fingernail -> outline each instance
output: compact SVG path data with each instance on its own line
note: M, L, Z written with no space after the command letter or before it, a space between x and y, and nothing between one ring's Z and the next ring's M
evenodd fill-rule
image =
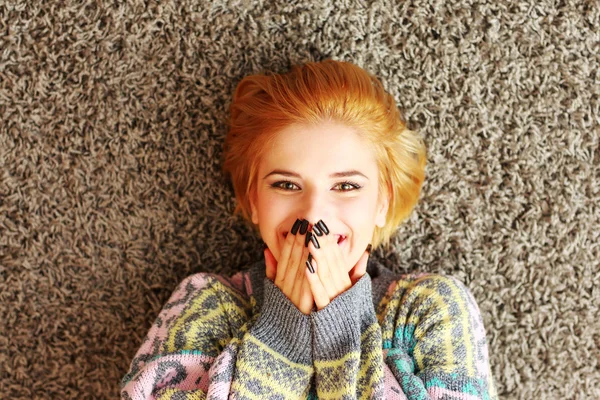
M304 235L306 233L309 223L308 221L304 219L301 224L300 227L300 231L299 231L301 235Z
M305 247L308 247L309 240L310 242L311 240L312 235L313 237L312 232L310 232L310 231L306 233L305 243Z
M323 231L327 236L330 232L328 228L322 220L319 220L319 222L317 222L317 224L322 231Z
M313 244L316 249L320 249L320 245L318 241L316 236L313 233L310 237L310 241L311 240Z
M313 267L311 262L312 258L312 254L309 253L308 259L307 259L306 263L307 267L311 273L315 273L314 267Z
M322 230L318 227L318 224L314 224L316 225L313 225L313 233L314 233L318 236L322 236L323 234Z
M299 219L297 219L294 224L291 230L291 233L294 235L296 235L299 228L301 224L301 220Z
M370 255L372 248L372 244L369 244L366 249L366 250Z

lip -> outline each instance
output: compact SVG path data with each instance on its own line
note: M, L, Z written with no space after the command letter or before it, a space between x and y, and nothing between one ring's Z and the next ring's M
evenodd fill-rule
M346 241L347 237L346 235L338 234L333 235L337 238L337 244L340 245L341 245ZM287 238L288 232L285 232L282 234L284 239Z

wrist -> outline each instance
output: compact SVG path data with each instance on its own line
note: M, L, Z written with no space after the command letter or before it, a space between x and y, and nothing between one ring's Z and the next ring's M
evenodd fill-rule
M311 320L314 336L313 346L315 355L319 354L319 358L338 358L355 349L360 342L362 333L377 320L372 300L371 281L369 274L365 274L352 287L335 298L325 307L311 314Z
M311 333L310 316L302 313L269 278L264 278L264 299L260 314L252 329L251 333L263 343L278 353L294 362L308 365L312 363L312 356L310 350Z

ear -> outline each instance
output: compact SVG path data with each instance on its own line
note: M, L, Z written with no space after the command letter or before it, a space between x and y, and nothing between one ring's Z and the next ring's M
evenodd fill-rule
M256 204L256 192L254 189L250 194L249 199L251 210L251 218L252 222L256 225L258 225L258 212Z
M387 214L389 206L389 198L386 196L382 196L383 198L379 203L377 212L375 218L375 224L380 228L384 227L387 219Z

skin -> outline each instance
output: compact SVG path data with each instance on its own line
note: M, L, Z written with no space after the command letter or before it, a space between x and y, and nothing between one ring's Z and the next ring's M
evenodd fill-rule
M253 223L258 225L263 240L267 245L265 256L267 277L273 281L301 312L309 315L314 305L320 310L326 306L338 295L350 288L365 272L369 254L365 252L376 226L384 227L388 206L388 199L378 199L378 168L375 156L368 143L359 136L354 129L335 122L324 122L317 126L291 125L279 132L271 149L260 162L256 189L250 199ZM296 219L305 219L309 221L309 231L321 219L331 232L327 235L316 236L321 248L316 248L312 242L305 248L305 236L298 231L296 235L290 232ZM314 259L312 263L317 272L311 274L305 265L310 251ZM331 174L356 170L361 173L342 177ZM344 239L338 244L340 236Z

